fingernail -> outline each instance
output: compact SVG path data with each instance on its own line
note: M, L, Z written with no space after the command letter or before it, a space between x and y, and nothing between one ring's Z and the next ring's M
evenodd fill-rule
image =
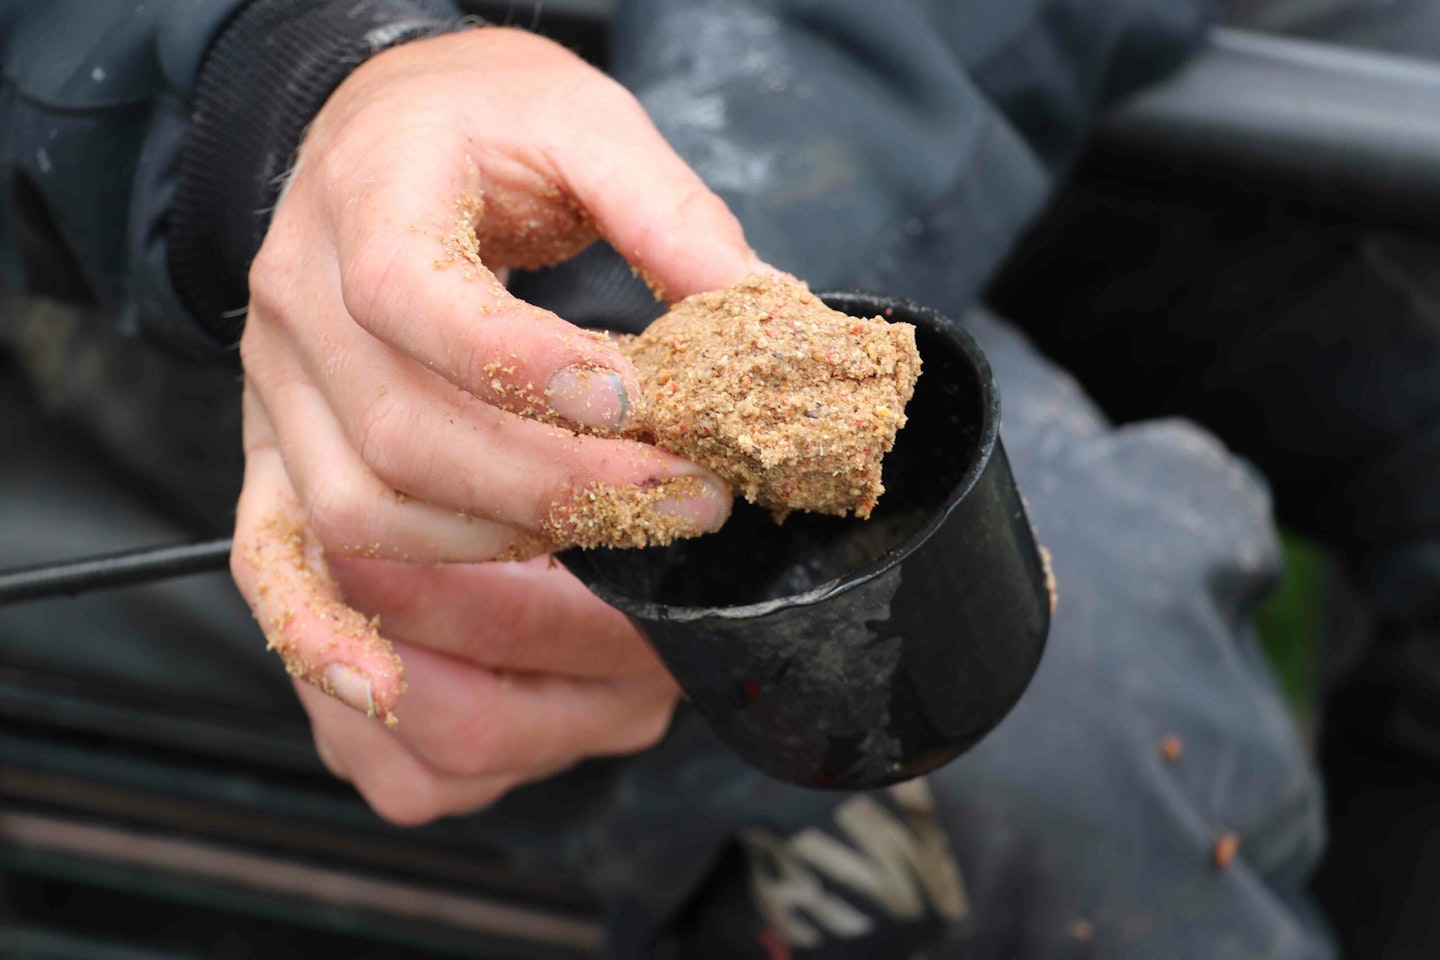
M678 496L668 497L655 503L653 508L656 513L679 517L701 531L713 532L721 527L729 517L733 497L729 492L713 481L703 478L678 478L667 482L664 486L677 488Z
M316 751L323 764L331 774L338 779L348 781L349 777L348 771L335 753L324 741L317 738L315 742Z
M375 708L372 683L371 679L363 673L342 663L332 663L324 669L324 692L354 709L371 717L375 716Z
M618 430L623 426L628 410L628 402L624 382L617 372L601 368L573 365L562 368L551 377L547 385L546 396L553 411L560 416L578 425L601 429Z

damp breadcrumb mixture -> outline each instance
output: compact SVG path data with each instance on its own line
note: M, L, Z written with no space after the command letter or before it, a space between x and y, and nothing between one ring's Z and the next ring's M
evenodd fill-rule
M639 371L645 399L641 438L712 469L748 500L770 510L778 521L794 510L868 518L884 490L881 461L893 446L922 367L913 325L878 318L856 318L826 306L803 282L791 276L757 274L727 289L687 297L640 335L622 341L622 348Z

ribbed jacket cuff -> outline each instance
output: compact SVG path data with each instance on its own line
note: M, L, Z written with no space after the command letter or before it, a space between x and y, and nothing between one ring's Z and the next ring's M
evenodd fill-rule
M235 344L242 332L248 293L247 273L266 231L284 179L306 128L333 91L359 65L374 54L403 42L457 30L466 22L449 0L252 0L223 31L207 55L196 87L190 135L182 159L168 225L170 273L179 294L199 324L222 343Z

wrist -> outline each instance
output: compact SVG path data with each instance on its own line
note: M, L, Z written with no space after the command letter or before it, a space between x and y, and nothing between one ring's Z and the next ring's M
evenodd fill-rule
M176 289L199 323L222 343L234 345L242 331L249 265L262 241L281 188L305 129L335 88L363 61L398 44L459 29L464 23L450 0L252 0L223 31L208 53L196 86L189 137L181 162L169 222L169 267Z

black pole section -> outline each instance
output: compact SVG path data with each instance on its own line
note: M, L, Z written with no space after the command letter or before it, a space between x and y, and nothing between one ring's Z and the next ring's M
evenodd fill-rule
M134 585L152 581L227 569L232 540L227 538L198 544L153 547L62 563L41 565L0 573L0 606L61 594L72 596L90 591Z

